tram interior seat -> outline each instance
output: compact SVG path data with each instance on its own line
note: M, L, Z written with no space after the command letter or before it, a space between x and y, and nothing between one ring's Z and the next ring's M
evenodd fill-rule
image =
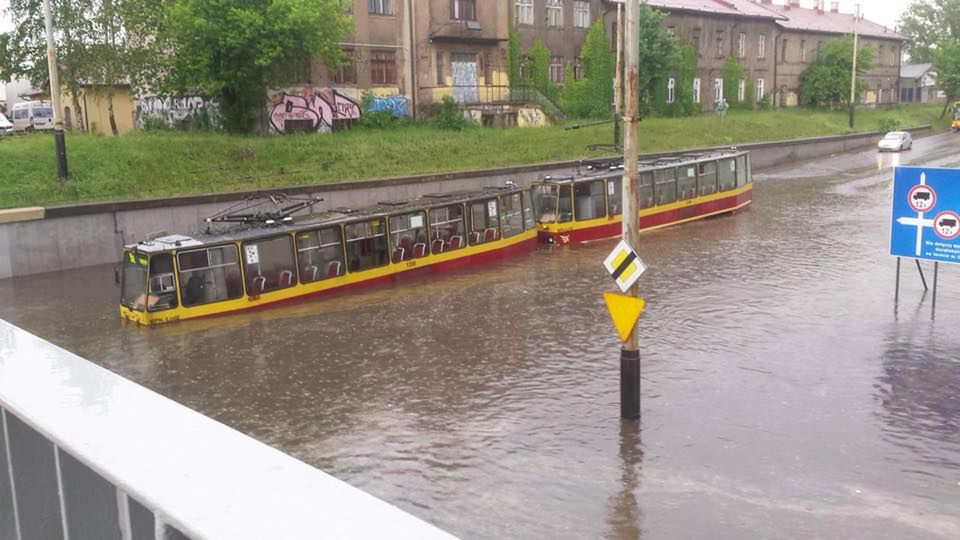
M289 286L293 284L293 272L290 270L284 270L280 272L279 279L279 287L285 287Z
M457 249L463 247L463 236L457 235L451 238L448 244L450 250Z
M491 227L486 229L485 228L483 239L484 237L484 242L496 240L498 235L498 229Z
M340 261L331 261L327 267L327 277L336 277L341 275L341 266L342 266Z
M312 282L317 280L319 268L315 265L309 265L303 268L303 275L305 279Z
M266 278L261 275L257 275L252 281L252 287L251 294L254 295L261 294L265 288L266 282Z
M478 231L473 231L469 233L469 238L470 244L474 245L480 243L481 233Z
M392 258L392 263L398 263L405 259L404 258L405 251L403 247L398 247L393 251Z
M425 256L427 251L427 247L426 243L416 243L413 247L413 258L420 258Z
M444 252L444 240L440 239L441 238L437 238L432 241L431 250L434 254Z

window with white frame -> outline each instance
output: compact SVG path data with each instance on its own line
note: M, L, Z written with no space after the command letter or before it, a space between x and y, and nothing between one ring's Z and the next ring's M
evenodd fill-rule
M451 9L450 18L456 20L461 20L474 21L477 19L476 14L476 0L451 0Z
M667 87L667 91L666 102L669 104L674 103L675 99L675 78L671 77L672 78L668 78Z
M756 82L756 102L760 102L763 101L765 90L764 86L766 81L762 78L758 78Z
M516 0L515 7L515 11L516 23L522 25L532 25L534 20L534 11L533 0Z
M695 78L693 82L693 99L694 103L701 103L701 78Z
M738 33L737 40L737 58L744 58L746 54L746 33Z
M563 25L563 15L562 0L546 0L546 12L547 24L548 26L559 27Z
M716 58L724 58L724 33L721 29L716 32Z
M590 6L588 1L582 0L576 0L574 3L574 27L581 28L588 28L590 24Z
M745 79L740 79L738 83L738 102L744 102L746 98L745 92L746 90Z
M761 33L758 40L758 55L757 53L758 58L765 58L765 49L766 35Z
M564 74L563 56L551 56L549 67L549 78L552 83L560 84L563 82Z
M718 78L714 80L715 99L714 97L714 102L720 102L723 98L723 78Z
M368 0L368 11L370 14L383 15L393 15L393 0Z

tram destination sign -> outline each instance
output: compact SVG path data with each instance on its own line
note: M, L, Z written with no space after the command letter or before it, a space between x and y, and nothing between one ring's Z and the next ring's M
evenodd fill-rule
M894 256L960 264L960 169L920 167L896 167L894 173L891 222L890 254Z

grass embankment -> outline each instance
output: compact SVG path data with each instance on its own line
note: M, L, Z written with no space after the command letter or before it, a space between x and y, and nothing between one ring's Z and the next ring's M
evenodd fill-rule
M441 172L582 158L587 144L612 141L612 127L608 124L567 131L561 127L494 129L471 129L461 132L448 132L425 126L412 126L386 130L356 130L327 135L261 136L235 136L213 133L141 132L118 137L67 134L70 180L60 183L56 179L52 136L46 134L0 139L0 208L113 199L132 199L180 194L278 187L435 172ZM847 133L847 114L798 110L779 110L763 112L730 112L723 125L715 115L676 119L658 118L641 121L640 149L645 152ZM934 105L858 111L855 131L880 130L881 119L894 118L903 126L934 124L936 129L945 129L949 123L937 119L943 107Z

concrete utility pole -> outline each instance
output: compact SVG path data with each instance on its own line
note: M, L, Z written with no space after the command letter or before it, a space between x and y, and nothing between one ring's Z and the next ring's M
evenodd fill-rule
M614 84L614 145L619 147L621 140L620 125L620 121L622 98L622 88L623 84L621 75L622 69L623 23L622 16L622 6L619 2L617 5L616 48L616 60Z
M54 123L54 133L57 173L58 178L62 180L68 176L63 121L63 113L61 101L56 50L53 28L53 23L49 0L43 0L43 9L44 13L47 47L47 56Z
M856 3L854 14L853 54L850 98L849 111L849 126L852 130L854 126L854 117L856 93L857 69L858 32L858 28L860 16L860 5Z
M639 233L639 195L638 146L637 113L638 103L639 39L639 0L626 0L626 44L626 82L624 122L625 126L624 141L624 175L622 185L622 198L623 204L622 227L623 238L635 251L640 244ZM638 419L640 415L640 357L638 347L637 326L635 322L633 330L621 349L621 417L625 419ZM628 294L633 297L639 297L639 286L635 283L630 289Z

